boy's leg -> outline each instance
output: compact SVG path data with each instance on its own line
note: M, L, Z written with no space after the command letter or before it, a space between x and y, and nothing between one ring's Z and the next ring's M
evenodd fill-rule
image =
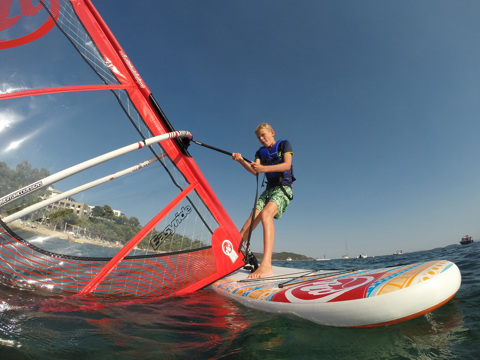
M263 227L264 237L264 252L263 256L262 261L259 267L254 273L249 276L249 278L260 278L272 275L273 274L272 261L272 257L274 241L275 231L273 219L278 212L278 206L273 202L268 202L267 204L260 214L259 218L261 219Z
M247 242L251 224L252 214L250 214L250 215L246 221L240 232L240 233L242 237L242 243L241 248L245 248ZM259 223L261 219L260 215L260 211L257 209L255 209L254 223L252 231L256 228Z

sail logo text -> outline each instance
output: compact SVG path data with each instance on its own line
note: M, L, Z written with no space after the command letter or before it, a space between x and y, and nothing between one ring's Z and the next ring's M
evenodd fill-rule
M146 88L146 87L142 79L139 74L133 66L133 65L130 60L127 56L123 51L119 51L120 54L129 68L138 84L141 88Z
M181 210L175 214L175 218L171 222L170 224L166 226L162 232L154 236L150 241L151 244L154 250L156 250L167 240L172 240L172 235L174 235L176 229L186 218L192 211L192 207L188 205L181 208Z
M18 190L2 198L0 198L0 206L2 206L16 199L36 190L37 189L41 188L43 186L43 182L42 181L38 181L24 188Z
M33 5L31 0L19 0L15 3L11 0L2 0L0 3L0 33L7 29L14 28L16 24L19 29L21 25L28 24L25 28L34 29L29 33L22 33L23 36L19 36L15 38L7 39L0 37L0 49L4 49L16 47L32 42L47 34L55 25L55 22L59 16L60 8L58 0L51 0L50 5L49 16L45 16L45 12L41 11L44 7L44 4ZM12 13L16 15L11 16Z

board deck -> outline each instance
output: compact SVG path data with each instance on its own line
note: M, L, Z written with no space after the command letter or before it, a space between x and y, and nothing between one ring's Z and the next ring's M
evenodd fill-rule
M388 325L411 319L432 311L449 301L457 292L461 283L461 275L457 265L444 259L395 267L365 270L310 270L279 267L274 267L274 276L261 279L246 279L251 272L241 269L216 282L212 286L214 290L223 295L234 299L247 306L269 312L294 314L322 325L345 327L367 327Z

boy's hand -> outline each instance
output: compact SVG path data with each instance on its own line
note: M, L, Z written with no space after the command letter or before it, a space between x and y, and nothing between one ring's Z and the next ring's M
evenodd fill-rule
M264 166L258 163L254 162L250 163L251 168L257 173L257 174L265 172L264 171Z
M232 159L238 162L242 161L243 159L242 155L239 153L232 153Z
M257 175L257 173L254 169L253 165L256 165L256 163L249 163L249 161L243 158L241 154L239 153L232 153L232 159L238 162L249 172L254 175Z

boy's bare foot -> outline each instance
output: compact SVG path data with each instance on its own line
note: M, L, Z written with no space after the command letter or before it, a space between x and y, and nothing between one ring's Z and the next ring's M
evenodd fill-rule
M256 279L265 277L273 275L273 270L272 266L268 266L266 265L260 264L259 268L253 273L248 276L249 279Z

